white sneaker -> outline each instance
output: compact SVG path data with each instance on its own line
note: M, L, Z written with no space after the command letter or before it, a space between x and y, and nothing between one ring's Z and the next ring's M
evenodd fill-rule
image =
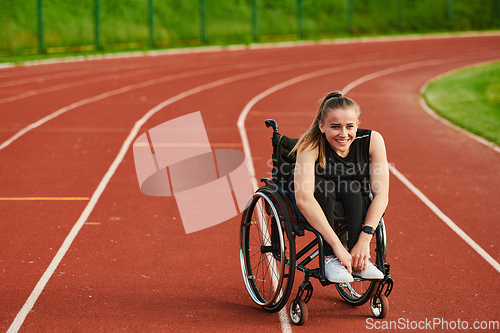
M383 279L384 275L373 263L369 262L365 270L361 272L354 272L353 270L353 275L360 277L364 279Z
M337 258L333 257L325 258L325 273L327 280L333 283L346 283L354 281L353 277L341 263Z

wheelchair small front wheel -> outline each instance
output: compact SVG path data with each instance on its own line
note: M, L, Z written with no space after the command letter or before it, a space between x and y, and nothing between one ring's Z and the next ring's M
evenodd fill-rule
M381 295L375 295L371 298L370 305L371 311L374 316L378 319L382 319L385 318L388 313L389 309L389 305L387 297L383 294L379 294Z
M306 302L302 299L297 300L293 300L290 305L290 317L292 321L295 325L304 325L308 318L308 310Z

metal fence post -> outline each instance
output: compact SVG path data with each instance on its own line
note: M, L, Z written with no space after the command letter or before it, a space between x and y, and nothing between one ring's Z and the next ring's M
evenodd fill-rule
M100 50L101 49L100 42L100 23L99 4L99 0L94 0L94 20L95 26L94 30L95 34L94 39L94 46L96 50Z
M44 38L44 32L43 11L43 0L39 0L37 1L38 11L38 52L41 53L45 53Z
M153 0L149 0L149 43L150 47L154 48L155 47L154 36L154 7Z
M301 0L297 0L297 11L298 27L298 31L299 39L303 39L303 1Z
M354 12L353 5L353 1L355 0L349 0L348 3L348 28L350 33L354 33L353 20L353 10Z
M258 14L257 7L257 0L252 0L252 38L254 42L257 42L258 41L258 37L257 14Z
M206 39L205 20L205 0L201 0L199 1L200 11L200 34L201 42L202 44L206 44Z
M402 0L398 0L397 7L398 5L398 19L399 31L403 31L403 17L402 13L403 9L403 4Z
M450 23L452 22L454 18L453 1L454 0L448 0L447 5L447 12L448 20Z

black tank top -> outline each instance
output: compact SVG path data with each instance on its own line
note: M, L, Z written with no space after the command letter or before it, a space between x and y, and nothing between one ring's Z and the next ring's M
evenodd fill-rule
M320 169L319 161L316 161L316 167L315 176L332 181L337 185L342 181L358 181L361 186L362 195L368 195L370 192L369 184L370 176L370 160L369 151L371 135L372 130L358 129L355 138L350 147L348 155L344 158L338 155L327 142L326 147L326 165L324 169Z

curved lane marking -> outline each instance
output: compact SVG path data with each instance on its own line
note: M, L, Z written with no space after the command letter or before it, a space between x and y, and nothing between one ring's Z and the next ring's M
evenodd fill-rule
M69 88L77 87L116 78L117 77L120 79L125 78L131 76L145 74L150 73L153 69L143 69L139 70L134 70L133 73L124 74L109 74L98 77L95 77L88 79L55 85L35 90L31 90L15 95L7 97L0 99L0 104L14 101L42 94L56 91Z
M4 149L22 136L30 131L63 114L78 107L102 100L106 98L134 90L179 79L189 78L194 76L214 73L219 72L224 68L230 66L222 66L224 67L213 68L209 68L171 75L142 82L135 84L129 85L116 89L108 91L107 92L78 101L59 109L52 113L25 127L0 145L0 150Z
M30 97L42 94L69 88L72 88L116 78L121 79L133 76L152 73L158 74L157 67L162 65L160 64L156 66L143 66L141 67L137 66L133 67L129 66L124 66L120 74L112 73L88 79L59 84L47 87L41 89L31 90L15 95L0 99L0 104L6 103ZM235 68L245 68L245 65L228 65L219 67L218 71L224 70L224 68L234 69ZM129 70L129 72L123 75L123 70ZM218 70L211 68L211 73ZM116 66L112 68L114 70L119 67ZM196 69L200 71L204 69ZM179 75L177 74L169 74L172 75ZM205 68L207 71L209 68Z
M84 99L61 108L50 114L27 126L5 141L0 146L0 150L5 148L30 131L63 114L78 107L102 100L106 98L137 89L148 87L153 85L175 80L182 79L205 74L217 73L223 70L240 69L248 66L235 64L237 65L222 66L215 68L207 68L183 73L175 74L130 85L102 93L98 95ZM269 69L260 69L266 71L271 71L268 73L290 70L290 69L303 68L330 63L329 61L312 61L299 64L294 64L281 66Z
M127 70L141 69L147 68L153 66L141 66L137 65L125 66L121 66L108 66L94 67L82 69L70 69L62 71L57 73L51 74L44 74L39 76L31 77L9 81L4 82L0 82L0 87L8 87L18 85L41 82L58 79L63 79L72 77L79 76L94 74L98 73L118 71Z

